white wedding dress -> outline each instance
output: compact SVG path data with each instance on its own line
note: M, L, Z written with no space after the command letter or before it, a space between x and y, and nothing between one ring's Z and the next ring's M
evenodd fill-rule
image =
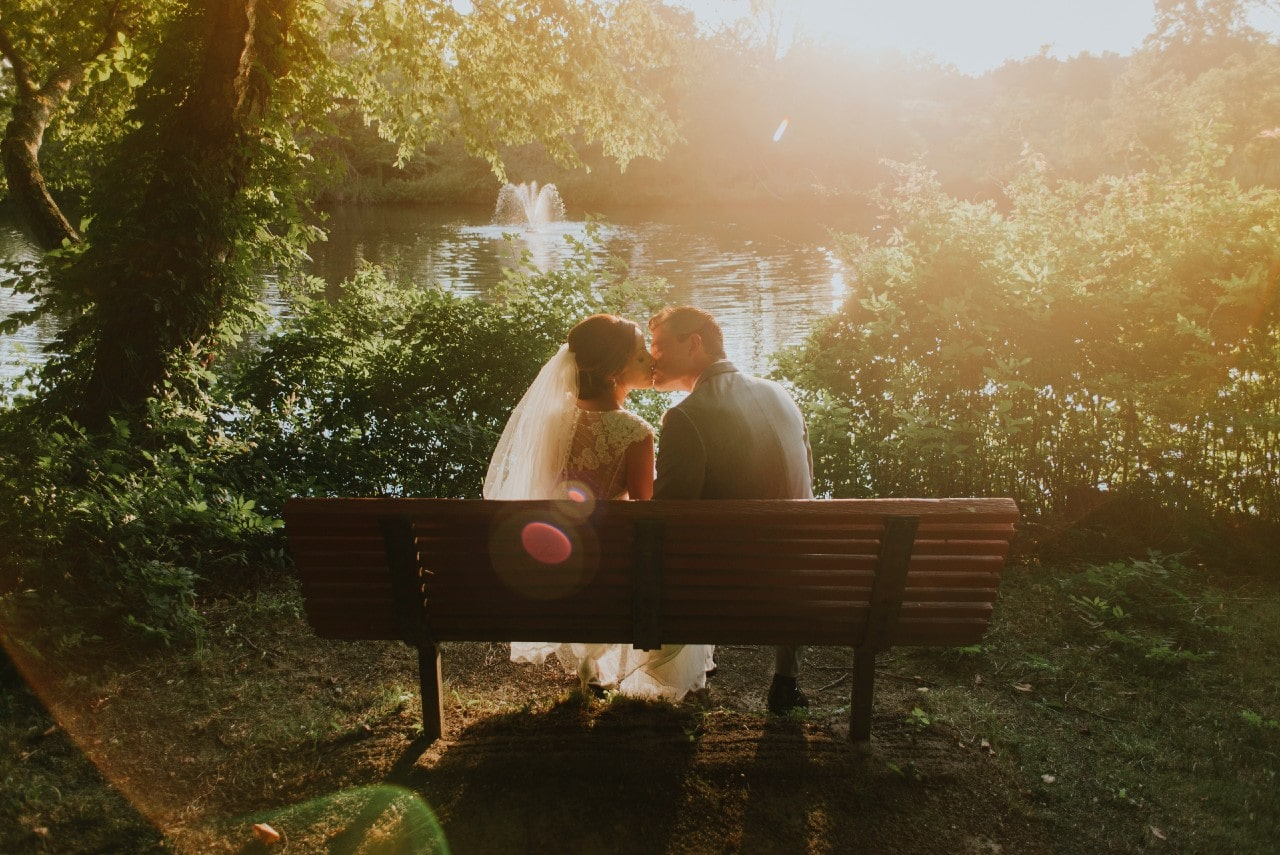
M568 498L570 490L585 490L592 498L627 498L625 452L630 445L652 435L653 429L643 419L625 410L591 411L577 407L577 371L573 356L565 346L549 361L513 413L491 461L484 492L485 499ZM511 661L541 665L552 653L567 672L578 675L584 686L595 683L629 696L679 701L691 690L705 687L705 673L713 667L713 645L666 645L656 651L640 651L627 644L538 642L512 642Z

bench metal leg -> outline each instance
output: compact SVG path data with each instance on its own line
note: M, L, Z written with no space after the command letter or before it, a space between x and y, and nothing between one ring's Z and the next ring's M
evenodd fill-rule
M855 648L851 700L849 739L856 743L869 743L871 730L871 717L874 686L875 651L871 649Z
M850 719L850 741L869 746L871 715L874 687L875 656L877 651L887 649L891 646L901 610L906 579L909 570L919 518L913 515L890 515L885 518L885 528L870 595L866 631L861 643L855 647Z
M418 647L423 729L429 744L443 736L443 706L441 660L439 646L433 643L426 643Z

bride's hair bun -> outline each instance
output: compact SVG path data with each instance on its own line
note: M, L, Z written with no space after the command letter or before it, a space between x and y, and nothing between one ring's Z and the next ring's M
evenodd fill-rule
M595 314L579 322L570 332L567 340L569 349L574 355L578 366L579 398L588 399L597 397L612 388L614 376L625 367L634 349L639 326L631 321L611 314Z

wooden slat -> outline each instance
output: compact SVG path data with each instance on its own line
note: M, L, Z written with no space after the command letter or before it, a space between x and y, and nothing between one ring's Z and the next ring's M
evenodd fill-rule
M367 573L386 573L387 564L384 555L328 553L308 555L293 555L294 563L301 574L332 572L347 572L352 574Z
M671 643L678 637L687 639L688 644L736 644L759 645L790 644L851 646L851 640L860 636L866 626L864 621L819 622L810 620L777 621L765 635L759 621L719 621L711 626L699 619L672 618L663 622ZM889 635L890 644L902 646L965 645L978 643L986 631L986 620L945 622L901 622ZM439 640L505 642L513 640L512 625L508 622L456 622L445 616L433 622ZM632 629L627 619L582 618L574 616L574 641L633 644ZM514 640L545 640L564 641L563 616L554 616L543 620L531 618L522 621Z
M376 587L390 589L387 567L360 567L356 568L344 567L311 566L300 570L300 578L304 589L309 585L346 585Z
M334 603L330 602L308 603L303 607L309 621L319 637L340 639L399 640L394 618L394 611L389 601L377 603L357 601L353 603Z
M820 620L826 617L861 618L871 609L867 603L855 603L826 600L803 599L799 600L781 600L770 603L734 601L720 604L713 617L706 617L706 608L690 603L670 603L664 611L664 617L688 616L693 617L704 616L709 623L748 617L766 622L791 618L802 620L809 618ZM993 606L989 603L904 603L899 614L902 620L923 619L981 619L989 617Z
M965 540L945 539L941 540L923 539L918 536L913 547L913 555L933 555L960 556L967 555L989 555L1003 557L1007 555L1010 545L1008 539L996 539Z

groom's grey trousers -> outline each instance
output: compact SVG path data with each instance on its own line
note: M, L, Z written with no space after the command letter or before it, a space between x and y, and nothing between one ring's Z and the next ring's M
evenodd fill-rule
M658 445L654 499L812 499L812 458L803 417L795 403L778 383L742 373L725 359L706 368L687 397L664 414ZM775 673L796 678L802 662L803 647L775 647Z

